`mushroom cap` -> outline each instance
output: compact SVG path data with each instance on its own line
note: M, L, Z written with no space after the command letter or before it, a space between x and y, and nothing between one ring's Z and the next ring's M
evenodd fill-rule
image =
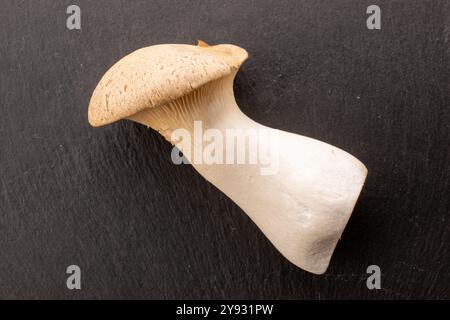
M245 49L229 44L210 46L200 40L198 45L170 44L155 45L139 49L124 57L112 66L103 76L95 88L90 101L88 111L88 121L93 126L102 126L130 116L147 108L152 108L164 105L187 94L209 82L219 79L236 71L247 58L248 54Z

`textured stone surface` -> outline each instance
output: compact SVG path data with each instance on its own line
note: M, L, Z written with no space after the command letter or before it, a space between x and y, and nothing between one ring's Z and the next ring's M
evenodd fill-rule
M0 298L349 298L449 298L449 178L450 166L449 59L450 9L448 1L377 1L382 10L382 31L367 31L365 10L373 1L225 1L77 1L82 11L82 31L68 31L65 26L66 10L71 1L9 1L1 4L0 21ZM317 277L298 269L280 255L241 210L188 167L171 165L169 144L156 133L128 121L93 130L87 122L87 105L100 76L119 58L136 49L158 43L195 43L199 38L211 43L234 43L247 49L251 57L244 63L235 81L236 100L246 114L262 124L319 139L351 152L369 167L369 176L358 205L338 245L327 274ZM66 290L66 266L77 263L82 269L82 291ZM382 290L368 291L365 284L367 265L378 264L382 271Z

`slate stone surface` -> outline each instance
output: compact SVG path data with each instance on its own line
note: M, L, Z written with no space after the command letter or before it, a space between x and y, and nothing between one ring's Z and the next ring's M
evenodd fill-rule
M450 1L401 0L397 1L334 0L272 1L117 1L29 1L2 1L0 10L0 298L86 299L91 298L165 298L384 299L450 298L449 238L450 108L449 65ZM269 126L326 141L352 153L368 165L368 181L325 275L316 276L298 269L281 256L241 210L188 166L174 166L170 159L170 146L156 133L128 121L94 130L87 122L87 104L99 77L118 59L137 48L160 43L196 43L197 38L212 43L234 43L247 49L251 56L235 79L236 97L244 112L255 120ZM66 267L74 263L82 267L82 290L69 291L66 287ZM81 7L82 30L69 31L66 27L66 7L73 3ZM382 30L366 29L366 6L376 3L382 10ZM382 290L366 289L366 266L377 264L382 270Z

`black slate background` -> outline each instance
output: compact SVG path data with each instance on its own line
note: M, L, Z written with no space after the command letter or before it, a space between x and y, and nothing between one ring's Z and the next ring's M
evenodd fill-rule
M401 0L397 1L333 0L274 1L124 1L7 1L0 3L0 298L191 298L384 299L450 298L449 238L450 100L449 69L450 1ZM283 258L239 208L187 166L174 166L170 160L170 146L156 133L129 121L94 130L87 122L87 106L91 94L102 74L118 59L137 48L160 43L196 43L197 38L212 43L234 43L247 49L251 56L235 79L236 100L247 115L266 125L319 139L351 152L366 164L370 172L362 195L325 276L316 276L298 269ZM65 287L67 265L78 264L82 271L82 291L70 291ZM78 4L82 12L82 31L69 31L65 25L67 5ZM382 30L366 30L366 6L376 3L382 10ZM375 263L382 269L382 290L366 289L366 268Z

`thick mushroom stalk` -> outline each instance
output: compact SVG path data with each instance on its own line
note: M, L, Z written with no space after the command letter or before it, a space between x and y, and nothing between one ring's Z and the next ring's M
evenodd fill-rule
M155 46L139 50L122 59L105 74L94 92L89 109L90 124L96 126L127 118L157 130L170 142L178 147L197 171L243 209L281 253L294 264L312 273L321 274L326 271L334 249L349 219L361 190L367 173L365 166L353 156L331 145L299 135L269 128L255 122L242 113L235 101L233 91L233 79L240 65L247 57L246 50L230 45L209 46L201 42L198 46L172 45Z

